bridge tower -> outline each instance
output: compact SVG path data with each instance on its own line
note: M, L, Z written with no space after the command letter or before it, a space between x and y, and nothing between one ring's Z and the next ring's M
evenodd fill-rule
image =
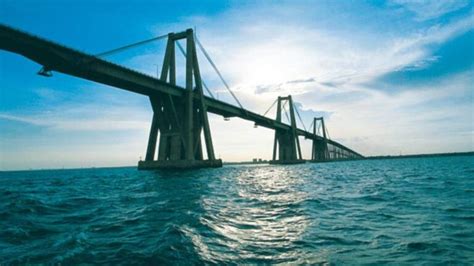
M325 125L323 116L318 118L316 116L313 121L313 134L317 136L318 136L318 129L320 126L322 133L322 135L323 139L313 139L312 148L312 155L311 160L315 162L321 162L328 161L331 159L328 147L326 131Z
M204 96L193 31L191 28L183 32L169 34L160 79L172 85L176 85L176 68L175 49L177 40L186 39L186 61L185 88L186 92L183 97L178 97L167 94L158 94L149 96L153 111L153 115L145 160L139 162L138 169L189 168L222 167L222 161L215 158L207 113L206 100ZM204 159L201 132L203 132L204 136L207 159ZM157 140L159 143L157 152Z
M288 104L289 106L289 117L287 117L290 122L290 129L288 130L275 129L274 145L273 150L273 157L269 164L293 164L302 163L306 162L302 158L301 150L297 132L297 128L293 103L291 95L286 96L288 97L278 97L276 121L281 122L282 120L282 111L285 111L285 105Z

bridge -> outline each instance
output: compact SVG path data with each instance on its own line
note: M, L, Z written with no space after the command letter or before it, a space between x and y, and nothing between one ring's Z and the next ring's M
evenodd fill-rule
M312 153L311 162L320 162L364 158L361 154L329 138L323 118L314 118L312 132L298 128L295 115L296 110L291 95L278 98L276 120L243 108L240 104L236 106L205 95L198 62L196 44L200 45L192 29L177 33L168 33L167 44L160 78L150 76L105 60L99 56L85 53L7 26L0 24L0 49L19 54L43 66L38 74L49 77L53 71L96 82L143 95L149 97L153 113L145 160L138 162L138 169L221 167L223 161L215 157L208 117L208 112L228 118L235 117L254 122L256 126L261 126L275 131L271 164L293 164L307 162L302 157L299 139L299 135L312 141ZM176 84L176 45L185 56L185 88L181 87ZM283 123L283 113L288 117L289 124ZM185 50L177 41L186 40ZM201 134L204 134L204 144L201 139ZM287 104L289 112L284 112ZM207 158L203 157L205 149Z

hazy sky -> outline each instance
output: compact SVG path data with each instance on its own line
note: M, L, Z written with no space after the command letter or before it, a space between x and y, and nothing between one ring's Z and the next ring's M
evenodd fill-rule
M244 106L262 114L279 95L293 95L307 127L315 116L324 116L330 137L365 155L427 153L474 150L473 90L474 86L474 18L472 1L277 1L186 1L179 4L175 1L49 1L1 0L0 5L0 22L93 54L162 34L196 27L198 36ZM151 115L151 107L146 97L57 73L50 78L35 75L41 66L18 55L0 51L0 170L14 169L133 165L145 154ZM253 158L271 158L274 132L235 118L225 122L221 117L209 115L216 154L226 161L249 160ZM164 49L164 40L107 59L153 75L161 67ZM234 103L202 56L200 57L203 78L219 98ZM310 156L310 141L301 139L305 158ZM273 109L267 116L276 116Z

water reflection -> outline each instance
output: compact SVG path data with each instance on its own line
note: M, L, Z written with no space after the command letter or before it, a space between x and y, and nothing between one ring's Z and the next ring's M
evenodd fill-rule
M226 261L236 259L244 259L250 262L255 262L268 260L277 261L289 261L299 258L303 249L294 249L296 242L301 239L310 222L309 217L305 212L302 202L306 199L307 195L301 188L304 184L301 178L289 168L283 167L248 167L234 171L236 175L224 178L222 184L215 188L224 190L220 192L212 191L222 195L218 197L215 195L202 198L202 205L204 213L200 220L201 224L208 228L210 238L196 235L190 227L184 230L192 240L194 245L198 250L203 259L213 261ZM234 183L231 187L228 182Z

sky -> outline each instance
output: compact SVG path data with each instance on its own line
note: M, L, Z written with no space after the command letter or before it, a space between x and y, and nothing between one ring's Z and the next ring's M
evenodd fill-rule
M323 116L331 138L367 156L468 151L474 150L474 13L472 1L427 1L421 0L353 1L145 1L1 0L0 5L0 22L88 53L95 54L138 41L168 33L195 27L199 39L245 108L263 114L278 96L292 95L303 120L299 127L308 127L314 117ZM55 72L49 79L36 74L41 66L19 55L0 50L0 170L89 167L135 165L145 154L152 111L147 97ZM210 123L216 156L226 161L240 161L255 158L270 159L273 147L273 131L236 118L226 121L221 117L209 114ZM166 41L160 41L105 58L153 76L161 69ZM203 79L219 99L236 105L203 56L198 54ZM300 138L304 158L310 158L311 141ZM178 84L183 84L183 68L178 68ZM266 116L275 117L277 111L273 108ZM179 57L178 64L185 62Z

